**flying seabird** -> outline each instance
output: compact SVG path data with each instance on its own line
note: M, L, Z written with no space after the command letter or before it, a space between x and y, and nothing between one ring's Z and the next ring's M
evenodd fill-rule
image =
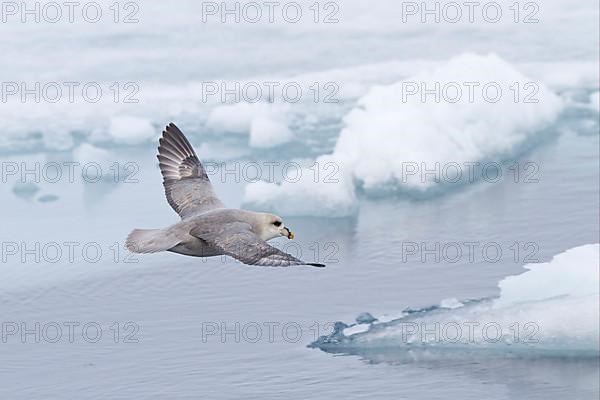
M282 236L293 239L294 235L284 224L282 218L277 215L227 208L214 192L209 177L191 145L184 135L174 124L170 123L163 132L159 141L158 158L167 200L170 205L181 217L181 221L164 229L135 229L127 237L126 246L132 253L150 253L169 251L185 255L203 257L227 255L249 265L284 267L298 265L307 265L324 268L323 264L305 262L270 245L265 241Z

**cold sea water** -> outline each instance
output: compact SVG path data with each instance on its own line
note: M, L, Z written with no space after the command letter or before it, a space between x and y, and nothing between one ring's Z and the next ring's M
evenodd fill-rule
M355 2L340 3L339 24L262 25L202 23L199 3L181 1L176 5L140 4L139 23L130 26L66 24L45 32L44 25L0 24L12 40L0 42L5 81L98 82L112 98L100 101L24 102L14 98L0 104L2 177L0 204L2 259L0 290L1 339L0 392L1 398L107 398L304 399L308 398L513 399L597 399L599 394L598 245L599 239L598 4L549 2L540 6L540 23L527 27L513 23L449 25L397 24L402 17L392 1L368 7ZM206 164L215 189L227 206L278 212L297 237L273 241L277 246L306 260L328 264L324 269L247 267L229 258L202 259L167 253L134 256L122 248L132 228L160 228L179 220L166 202L156 159L156 142L165 123L177 122ZM473 104L397 99L404 82L466 81L471 75L480 82L494 81L504 89L504 98L496 104L477 97ZM278 100L223 105L214 98L203 102L202 82L262 82L271 80L300 83L306 92L297 104ZM137 83L139 103L114 102L109 87L116 81ZM535 82L537 103L514 102L511 85ZM339 101L332 103L314 102L313 82Z

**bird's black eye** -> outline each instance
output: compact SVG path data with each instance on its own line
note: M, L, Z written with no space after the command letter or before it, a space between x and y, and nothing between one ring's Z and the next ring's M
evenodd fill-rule
M272 223L274 224L274 225L278 227L281 226L282 223L280 221L276 221Z

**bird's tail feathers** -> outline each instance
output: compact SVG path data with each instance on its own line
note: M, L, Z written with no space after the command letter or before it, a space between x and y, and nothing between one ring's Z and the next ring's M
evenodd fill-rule
M177 245L178 241L162 229L134 229L128 236L126 242L126 246L129 251L136 253L154 253L168 250Z

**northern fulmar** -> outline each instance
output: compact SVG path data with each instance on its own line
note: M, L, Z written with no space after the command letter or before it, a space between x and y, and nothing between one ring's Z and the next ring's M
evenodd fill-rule
M181 217L181 221L164 229L135 229L127 236L126 247L133 253L150 253L169 251L189 256L206 257L228 255L248 265L283 267L298 265L306 265L324 268L323 264L305 262L270 245L265 241L282 236L293 239L294 235L284 224L281 217L271 214L226 208L223 202L215 194L206 171L186 137L174 124L170 123L163 132L159 141L158 158L167 200L170 205Z

